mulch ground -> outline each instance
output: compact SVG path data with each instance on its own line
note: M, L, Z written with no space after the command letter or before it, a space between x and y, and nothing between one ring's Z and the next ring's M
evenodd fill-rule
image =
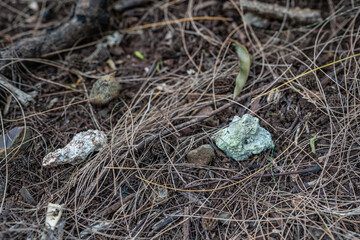
M311 73L259 98L255 94L235 104L211 118L162 137L162 131L192 120L205 106L209 113L231 101L239 65L232 40L236 40L247 47L253 58L249 78L241 94L249 93L264 86L264 93L312 69L355 54L359 52L359 2L338 3L334 1L263 1L291 7L309 8L321 11L323 21L314 24L269 18L270 25L264 29L242 25L242 13L229 1L194 1L154 1L119 14L110 3L110 24L92 37L79 40L74 47L48 57L10 64L5 72L15 86L26 92L38 91L34 102L24 109L13 100L7 115L2 114L10 93L0 87L1 133L6 132L15 127L26 125L32 134L30 147L10 161L3 159L0 166L0 172L5 192L1 194L0 229L2 238L17 239L31 238L76 239L82 238L103 239L360 239L359 164L360 136L359 115L360 83L358 58L352 58ZM6 47L24 38L67 21L68 14L74 6L74 1L54 2L39 2L39 10L31 10L26 1L9 1L0 4L0 46ZM229 124L234 116L247 113L259 117L261 125L270 132L275 143L275 148L251 157L247 161L237 162L227 157L212 142L211 135ZM80 165L64 165L53 168L42 168L42 159L49 152L65 146L75 134L90 129L97 129L108 133L109 145ZM97 78L114 72L123 87L118 97L105 106L95 106L87 101L90 89ZM186 153L203 144L212 144L217 156L208 166L195 166L186 162ZM46 209L49 203L63 204L64 210L57 229L53 232L45 228ZM107 48L90 61L85 60L95 51L98 40L116 31L124 34L121 44ZM225 17L230 20L194 20L123 32L130 27L197 16ZM278 175L310 168L318 165L321 170L302 174ZM136 145L148 137L160 136L136 152ZM265 177L253 177L238 182L240 178L256 173L271 161L271 165L259 172ZM36 202L29 201L20 190L25 188ZM135 54L138 50L145 58L140 60ZM310 139L315 139L315 145L311 146ZM168 186L167 190L158 185Z

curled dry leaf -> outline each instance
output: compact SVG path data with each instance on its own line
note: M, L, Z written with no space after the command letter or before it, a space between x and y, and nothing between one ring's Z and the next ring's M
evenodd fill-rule
M247 80L249 74L251 62L251 56L248 52L245 46L235 41L236 51L237 54L239 58L240 70L239 74L237 75L235 88L234 91L234 95L233 97L234 99L239 95L243 88Z

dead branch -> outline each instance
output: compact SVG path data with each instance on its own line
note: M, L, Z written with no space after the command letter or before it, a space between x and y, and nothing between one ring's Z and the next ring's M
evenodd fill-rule
M35 58L51 52L73 46L80 39L84 39L107 22L106 0L78 0L73 17L67 22L52 30L47 30L35 37L24 39L19 41L15 45L4 50L0 51L0 68L4 66L8 61L15 57L22 58Z
M22 91L11 84L10 85L10 80L8 79L4 76L0 74L0 86L4 87L5 88L9 91L13 93L15 95L15 99L16 97L24 107L28 106L29 102L34 101L33 97L30 95Z
M311 23L317 22L322 20L321 16L320 11L307 8L303 9L299 8L289 8L281 6L277 4L270 4L262 2L247 0L239 0L239 6L244 9L261 15L267 15L274 18L282 20L285 16L298 22Z

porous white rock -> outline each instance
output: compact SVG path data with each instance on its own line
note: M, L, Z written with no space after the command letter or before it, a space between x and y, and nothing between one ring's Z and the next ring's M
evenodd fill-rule
M44 167L55 166L69 163L73 165L76 165L82 162L92 153L96 151L101 151L107 144L107 139L106 135L103 131L95 130L87 130L89 131L79 133L75 135L73 139L64 148L55 150L55 151L48 154L44 157L42 164Z

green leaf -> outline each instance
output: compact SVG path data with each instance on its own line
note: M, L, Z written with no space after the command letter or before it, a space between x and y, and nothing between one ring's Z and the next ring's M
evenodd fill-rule
M145 58L142 54L141 52L137 51L134 52L134 53L136 57L137 57L142 60L145 60Z
M315 142L317 137L316 135L310 139L310 146L313 153L317 153L316 152Z
M202 49L202 53L203 53L205 57L209 57L211 55L204 49Z
M238 58L239 56L240 71L238 75L237 75L233 98L235 99L241 92L247 80L249 74L252 56L249 54L245 46L235 41L236 51Z
M159 60L156 64L156 69L159 73L161 69L161 68L164 64L165 63L162 59L160 62Z

